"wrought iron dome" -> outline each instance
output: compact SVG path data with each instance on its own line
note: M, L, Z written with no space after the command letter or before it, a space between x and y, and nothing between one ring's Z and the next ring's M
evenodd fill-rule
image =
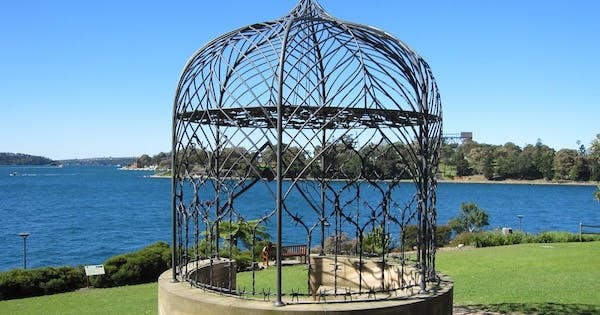
M325 246L325 225L335 226L335 234L349 233L348 223L362 238L367 224L380 225L385 233L398 228L399 235L409 223L418 227L418 264L421 274L421 289L426 291L426 283L435 278L435 197L438 154L441 143L442 114L440 96L430 67L419 55L395 37L376 28L340 20L330 15L314 0L301 0L288 14L276 20L249 25L222 35L199 49L186 64L180 78L174 102L173 125L173 280L182 279L193 282L188 273L190 264L201 259L219 257L227 239L221 237L220 229L234 222L253 222L253 235L262 228L270 229L269 220L276 218L278 282L277 304L281 304L281 245L288 241L310 245L320 242L322 254ZM414 185L412 194L399 193L400 182L408 178ZM263 193L246 198L259 183L264 183ZM376 201L364 197L365 189L374 191ZM298 213L298 206L307 209L313 216ZM357 209L355 214L349 215L350 204ZM298 227L301 232L289 232L292 225ZM332 184L342 178L345 185ZM204 238L208 246L199 250Z
M330 16L315 0L302 0L289 14L275 21L254 24L228 33L215 39L197 52L186 65L179 87L177 118L187 121L225 126L276 128L279 103L285 128L335 129L339 126L357 128L371 128L382 124L388 127L414 126L426 121L432 123L441 120L441 110L436 86L428 66L422 58L400 41L387 33L372 27L342 21Z

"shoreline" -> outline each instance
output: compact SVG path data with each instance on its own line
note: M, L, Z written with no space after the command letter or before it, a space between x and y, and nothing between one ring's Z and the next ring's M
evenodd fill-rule
M600 186L600 182L589 181L589 182L572 181L562 180L558 181L540 180L517 180L511 179L496 181L484 179L482 175L480 179L479 176L471 176L469 177L464 177L452 179L438 179L437 183L454 184L501 184L534 185L554 185L577 186ZM146 176L150 178L169 179L172 177L169 175L161 175L153 174L153 175ZM343 180L337 179L332 179L332 181L341 181ZM410 182L410 180L406 180L405 182Z
M476 176L461 177L453 179L438 179L438 183L463 183L470 184L468 183L479 184L508 184L531 185L554 185L577 186L599 186L600 182L596 181L590 181L584 182L580 181L558 180L547 180L543 179L531 180L522 180L510 179L494 181L495 180L486 180L483 176L479 175L474 175Z

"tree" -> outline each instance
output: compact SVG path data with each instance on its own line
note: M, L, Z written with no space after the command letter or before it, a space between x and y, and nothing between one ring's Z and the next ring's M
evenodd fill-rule
M504 178L520 179L521 170L521 166L519 162L519 157L522 151L520 147L511 142L509 142L500 147L499 147L497 151L496 158L497 173Z
M391 244L391 237L390 233L384 233L382 226L378 226L364 236L363 240L362 249L372 254L381 254L385 251L389 251Z
M493 158L495 154L495 147L487 144L479 144L472 142L468 142L469 146L465 148L465 158L470 162L470 168L477 174L483 174L486 178L491 179L494 174L493 162Z
M578 154L577 150L569 149L560 149L556 154L554 158L553 164L555 171L555 178L560 180L563 179L570 179L571 172L575 164Z
M596 200L596 201L600 202L600 186L598 186L596 191L594 193L594 197Z
M458 233L467 232L481 231L483 227L489 225L489 217L485 210L480 208L477 204L471 202L469 203L461 203L461 211L459 215L451 220L449 223L453 230Z
M589 158L590 176L590 180L595 181L600 181L600 134L597 134L595 139L591 143L589 150Z
M258 224L258 220L247 221L241 220L232 222L226 221L220 222L219 230L221 238L222 238L230 242L233 246L237 247L240 241L245 248L250 249L252 245L253 231L257 242L270 239L270 235L266 231L266 226Z

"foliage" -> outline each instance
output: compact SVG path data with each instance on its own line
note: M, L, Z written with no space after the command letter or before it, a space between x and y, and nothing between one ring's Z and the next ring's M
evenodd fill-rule
M251 220L249 221L241 220L232 222L224 221L219 223L219 231L220 237L228 243L231 242L233 246L238 247L240 242L244 248L249 249L252 247L253 234L256 238L257 243L270 240L271 236L266 231L266 226L259 224L259 220Z
M597 134L595 139L592 142L589 149L589 154L588 165L590 169L590 180L595 181L600 181L600 134Z
M242 220L237 221L224 221L219 223L219 235L220 241L219 256L236 260L237 267L238 271L245 270L251 266L253 260L260 259L263 247L267 246L270 242L271 237L263 224L259 224L259 220L252 220L248 221ZM209 242L207 242L207 236L211 233L202 232L203 238L198 241L197 253L193 248L188 249L190 257L198 259L203 259L210 256ZM252 254L253 238L254 236L254 257Z
M358 240L355 238L350 238L347 233L342 233L338 238L337 247L336 251L336 240L335 236L330 236L325 239L324 243L324 247L325 253L330 254L335 254L333 253L342 254L348 254L353 255L357 253L358 245Z
M79 267L65 267L56 268L52 267L48 267L25 270L17 269L2 273L0 273L0 300L20 298L58 293L70 291L78 289L84 286L86 282L83 268Z
M438 225L436 228L436 239L435 237L437 247L441 247L446 245L450 243L451 238L452 234L452 227L449 225Z
M543 144L539 138L535 145L527 145L522 148L511 142L501 145L480 144L474 141L466 141L460 145L454 144L443 144L441 151L440 161L444 168L444 177L464 176L470 174L481 175L490 180L519 179L534 180L538 179L555 180L568 180L587 181L600 180L600 133L587 149L581 144L579 150L563 149L557 151ZM454 170L455 174L447 174L448 169Z
M371 255L381 255L384 248L388 253L391 248L391 237L390 233L384 233L382 226L376 226L373 230L369 232L363 237L363 241L362 246L363 252L367 253Z
M92 166L107 166L124 165L128 165L134 162L135 157L100 157L98 158L69 159L61 160L59 161L64 165Z
M236 261L236 265L237 271L244 271L249 269L252 265L252 260L253 262L252 256L250 250L241 250L237 247L232 247L230 251L230 247L226 247L221 249L219 253L220 256L226 258L230 258ZM255 256L256 260L259 256Z
M408 225L404 227L401 243L403 242L405 250L409 250L413 248L418 245L418 230L417 225ZM436 242L436 246L441 247L450 243L451 238L452 234L452 227L449 225L438 225L436 228L436 236L435 238Z
M18 153L12 153L0 152L0 165L53 165L58 163L46 157L39 156L35 156L26 154Z
M509 245L531 243L555 243L576 242L580 242L580 237L579 233L559 232L553 231L536 234L530 234L519 231L504 235L501 231L486 231L484 232L464 232L459 234L452 240L451 245L455 246L459 244L463 244L478 247L488 247ZM581 236L581 241L586 242L593 241L600 241L600 235L584 235Z
M87 282L84 269L80 267L63 266L65 267L49 267L25 270L18 269L0 274L0 300L52 294L76 290L85 286ZM106 275L90 277L91 285L98 287L106 287L151 282L156 281L159 275L170 267L170 254L169 246L163 242L158 242L137 252L111 257L104 264Z
M581 144L579 150L563 149L556 151L543 143L539 138L534 145L529 144L522 148L510 141L502 145L491 145L468 140L461 144L451 143L444 143L441 148L440 159L444 177L452 178L456 176L481 175L490 180L516 179L537 180L535 179L558 180L600 181L600 134L598 134L587 149ZM316 146L314 152L304 151L300 148L284 144L283 157L285 177L302 177L319 178L325 175L331 178L350 179L361 177L371 179L410 179L409 167L402 162L408 148L399 144L371 143L360 147L355 139L350 136L346 136L334 143L326 143L324 147ZM274 178L276 146L261 147L261 151L253 151L243 147L226 147L219 153L220 171L225 176ZM216 154L205 149L189 147L179 152L178 157L190 173L205 173L206 169L213 166ZM161 153L152 157L145 155L139 157L135 163L140 167L158 165L162 169L170 168L171 153ZM307 164L310 160L316 158L317 162L309 166Z
M153 166L158 166L159 169L171 169L171 154L169 153L160 152L152 157L146 154L136 158L133 164L136 168L143 168Z
M134 284L146 283L156 281L159 275L170 267L171 259L171 254L168 243L158 242L148 246L137 252L114 256L104 262L104 266L106 274L104 275L93 277L91 282L94 287L110 287Z
M449 223L452 229L458 233L461 233L466 231L470 232L479 231L485 226L489 225L489 218L487 213L482 209L474 203L461 203L461 211L458 216L452 219Z
M594 193L594 197L596 201L600 202L600 186L598 186L596 191Z

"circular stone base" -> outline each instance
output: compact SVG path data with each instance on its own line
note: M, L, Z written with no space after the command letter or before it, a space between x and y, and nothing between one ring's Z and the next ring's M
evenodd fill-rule
M419 314L445 315L452 314L453 294L453 282L443 275L439 285L426 294L416 294L409 297L382 300L329 303L296 303L284 300L284 306L276 306L273 301L242 299L207 291L193 287L188 282L171 282L172 271L168 270L159 277L158 290L158 315L189 315L196 314L217 315L252 314L256 315L265 314L367 314L371 315L394 314L398 315Z

